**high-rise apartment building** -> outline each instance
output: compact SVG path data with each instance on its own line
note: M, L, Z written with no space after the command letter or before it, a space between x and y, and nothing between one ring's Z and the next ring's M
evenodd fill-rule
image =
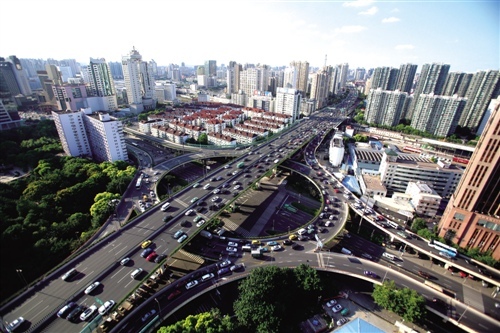
M290 63L290 67L294 69L295 74L294 78L295 82L293 82L292 88L299 90L305 95L307 91L308 84L309 70L309 64L307 61L303 62L296 62L294 61Z
M237 92L240 88L240 77L241 65L237 63L234 61L230 61L227 70L226 78L227 82L227 94L231 94Z
M213 77L217 75L217 68L216 61L214 60L207 60L205 63L204 67L205 71L205 75L208 77Z
M332 69L330 66L326 66L321 70L313 74L312 73L311 91L310 98L316 100L316 109L320 109L327 105L328 99L329 86L331 79L331 75Z
M490 70L488 71L480 71L474 74L467 91L465 95L467 102L465 108L459 121L459 126L470 128L474 132L476 131L492 98L496 98L500 92L500 70Z
M417 101L420 94L428 94L432 93L435 95L441 95L443 91L447 76L449 71L450 65L446 64L432 63L434 64L424 64L420 73L415 89L413 96L413 99L408 109L408 113L406 116L407 119L412 119L414 113L415 105Z
M1 98L0 99L0 130L6 130L14 128L19 127L22 125L22 121L17 111L8 111L4 105Z
M383 90L395 90L399 72L397 68L386 67L376 67L373 74L371 78L371 89L376 89L380 88Z
M123 68L120 62L109 62L108 65L110 69L113 79L123 79L124 75L123 74Z
M446 96L452 96L456 94L459 97L464 97L467 91L473 76L474 75L470 73L456 72L450 72L447 77L444 89L442 94Z
M408 103L408 93L397 90L395 91L382 90L382 88L371 89L368 95L365 116L365 120L370 123L390 126L394 126L398 125L404 113Z
M85 84L64 84L62 85L52 85L52 89L57 103L58 110L69 111L73 111L88 107L87 98L87 90Z
M365 68L356 68L355 73L355 79L356 81L360 81L365 80L366 74L366 72Z
M344 63L340 65L339 64L340 68L338 83L338 89L336 93L340 93L338 92L346 87L346 86L349 73L349 67L348 63Z
M120 160L127 161L128 157L123 131L123 126L121 121L112 120L108 113L92 113L90 109L84 109L81 111L53 111L52 114L65 153L70 156L89 156L99 162L107 161L112 162Z
M118 108L117 98L114 83L110 69L104 58L96 59L90 58L90 63L88 67L87 66L88 72L89 80L91 91L94 96L102 97L104 107L102 111L106 111L115 110Z
M19 59L15 56L10 56L7 58L0 58L0 92L6 95L9 94L13 97L20 94L28 97L32 93L27 75L23 68Z
M403 92L410 93L412 89L417 69L417 65L412 64L408 63L409 64L401 64L397 76L397 81L395 86L395 90L399 90Z
M292 122L298 120L300 114L301 94L299 90L288 88L277 88L277 94L275 102L275 112L284 114L292 116Z
M267 91L267 84L269 76L269 66L265 65L261 65L257 67L248 67L247 69L240 72L240 86L239 90L242 90L246 96L252 96L255 91Z
M466 104L467 99L456 95L452 96L442 96L436 95L432 94L420 94L416 103L415 104L415 111L411 123L411 127L441 137L446 137L454 133L458 124L458 122Z
M142 61L142 57L138 51L134 49L127 55L122 57L122 64L127 95L129 105L131 110L135 112L141 112L145 110L150 110L156 108L155 91L155 84L152 71L147 61Z
M493 259L500 260L500 163L500 104L498 104L492 114L479 141L461 180L455 192L451 197L439 224L439 235L464 248L477 248L482 252L491 252Z

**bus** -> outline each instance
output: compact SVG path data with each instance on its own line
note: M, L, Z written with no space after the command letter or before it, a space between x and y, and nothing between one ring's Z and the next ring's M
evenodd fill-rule
M422 151L422 149L416 148L409 146L405 146L404 148L403 146L403 151L404 151L415 153L419 153L419 155Z
M295 213L297 212L297 208L294 207L288 204L285 204L284 207L284 209L290 212Z
M142 181L142 177L143 176L139 177L136 183L136 189L140 189L141 187Z
M244 167L244 162L241 162L237 164L237 168L241 169L242 168Z
M438 252L442 252L448 255L452 258L455 258L458 254L457 250L454 248L438 241L432 240L428 242L428 246L432 247L438 251Z
M467 159L454 156L452 159L454 163L455 162L463 164L468 164L469 162L469 160Z
M137 143L133 142L131 144L137 147L139 145Z

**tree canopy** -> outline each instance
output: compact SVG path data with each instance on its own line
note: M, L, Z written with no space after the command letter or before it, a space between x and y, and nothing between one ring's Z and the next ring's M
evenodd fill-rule
M415 322L423 318L426 314L425 303L426 303L425 298L414 290L408 288L398 289L393 281L386 281L381 285L375 285L374 291L372 296L376 304L403 317L406 321Z
M189 316L182 320L172 325L160 328L157 332L160 333L230 333L235 332L235 324L233 323L228 315L222 316L218 309L211 309L211 311Z

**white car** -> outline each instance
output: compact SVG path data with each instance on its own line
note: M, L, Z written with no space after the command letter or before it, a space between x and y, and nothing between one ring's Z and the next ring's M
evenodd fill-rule
M237 252L237 249L233 247L228 247L227 246L226 251L231 252Z
M94 314L97 310L97 306L95 305L91 305L90 307L83 312L81 313L80 318L81 321L85 321L93 316Z
M335 305L336 303L337 305L337 301L333 299L333 300L328 301L326 304L326 306L330 308L331 307Z
M96 281L90 285L85 289L84 293L88 295L89 294L94 290L100 285L100 282L98 281Z
M190 289L196 286L197 284L198 286L198 280L194 280L189 282L186 284L186 289Z
M228 242L228 244L227 245L231 247L236 247L239 245L237 243L233 242Z
M115 301L111 300L108 300L110 301L106 301L101 307L99 307L98 311L100 315L104 315L105 314L115 305Z
M217 194L221 191L219 190L221 189L218 188L214 189L212 193L215 194Z
M240 185L236 185L233 189L236 190L238 190L242 187Z
M220 197L216 196L212 198L211 201L214 202L219 200L219 198Z
M193 213L193 209L189 209L185 214L187 216L191 215Z
M206 221L203 219L199 221L196 225L197 227L201 227L204 223L205 224Z
M279 251L283 249L280 245L274 245L276 246L272 246L271 249L273 251Z
M124 266L125 265L130 261L130 258L128 257L123 258L120 262L120 265Z
M19 317L10 323L7 327L7 331L9 332L13 332L22 325L22 323L26 320L22 317Z
M343 308L340 304L337 304L333 306L332 309L333 312L336 313L340 312Z
M229 260L225 260L223 261L219 264L219 268L223 268L228 266L232 264L233 263Z

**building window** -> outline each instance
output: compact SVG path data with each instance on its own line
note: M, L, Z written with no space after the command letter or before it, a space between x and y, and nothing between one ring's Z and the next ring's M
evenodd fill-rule
M465 215L459 213L455 213L454 218L455 220L464 221Z

